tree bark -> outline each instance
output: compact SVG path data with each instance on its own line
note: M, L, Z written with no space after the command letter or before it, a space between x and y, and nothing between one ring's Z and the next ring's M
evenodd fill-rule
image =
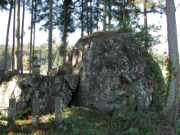
M179 55L178 50L177 33L176 23L175 10L176 10L175 7L174 0L166 0L166 10L167 20L168 42L169 56L170 60L172 63L172 68L175 68L173 72L173 76L174 76L169 83L170 83L170 87L169 91L168 102L166 105L165 109L165 113L166 113L170 112L170 116L169 121L177 120L178 116L178 112L179 98Z
M64 53L63 56L64 54L63 59L63 63L67 62L66 61L66 45L67 47L66 42L66 33L67 35L66 26L66 19L67 9L67 5L66 0L64 0L64 20L63 24L64 22L63 26L64 24L63 38L63 49Z
M84 24L83 19L84 7L83 8L84 2L84 0L82 0L82 4L81 2L82 6L82 10L81 17L81 36L82 38L84 36L83 31L84 33L83 22Z
M25 0L23 0L23 9L22 22L21 36L21 58L20 56L21 63L20 61L21 65L21 74L23 74L23 41L24 27L24 23L25 9Z
M93 24L92 19L92 0L90 0L90 34L93 32L92 29Z
M5 49L4 62L4 70L7 70L6 66L7 62L7 52L8 48L9 34L10 24L11 20L12 8L13 0L11 0L10 8L9 12L9 16L7 28L6 41L5 45Z
M33 57L32 55L33 61L32 66L34 63L34 54L35 40L35 33L36 19L36 5L37 7L36 2L35 0L35 7L34 11L35 9L34 14L34 31L33 35L34 33L33 38L33 46L32 50L33 54L32 52Z
M108 20L109 18L108 22L109 21L108 23L109 27L108 27L110 32L111 28L111 5L110 0L109 0L108 4L109 10L109 15Z
M20 62L19 61L20 47L20 37L19 39L20 35L20 0L17 0L16 4L17 12L16 17L17 15L16 22L17 20L16 31L16 38L15 53L15 65L16 73L19 73Z
M98 30L98 17L99 13L98 12L99 5L99 1L97 0L97 4L96 2L97 8L97 32Z
M104 5L103 12L103 31L106 31L106 0L103 0L103 7Z
M123 19L124 21L126 17L125 14L125 0L122 0L123 8Z
M147 27L148 27L147 20L147 9L146 4L147 4L146 0L144 0L144 20L145 34L145 41L144 42L145 50L148 51L148 41L147 36L148 32Z
M51 68L52 70L52 10L53 0L49 0L49 7L50 5L49 12L49 39L48 54L48 70L49 72Z
M32 65L32 36L33 22L33 1L35 0L32 0L31 14L31 27L30 40L30 61L29 65L30 69L29 67L30 73L31 75Z
M87 28L87 33L89 36L89 28L88 15L88 0L86 0L86 16Z
M14 50L15 46L15 26L16 20L15 22L16 16L16 0L14 0L14 12L13 25L13 39L12 52L11 66L11 70L14 71L14 54L15 48Z

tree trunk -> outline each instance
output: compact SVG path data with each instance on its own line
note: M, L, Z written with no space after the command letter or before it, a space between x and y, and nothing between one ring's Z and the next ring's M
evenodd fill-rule
M103 7L104 5L103 12L103 31L106 31L106 0L103 0Z
M146 0L144 0L144 20L145 34L145 43L144 41L145 50L148 51L148 41L147 36L148 32L147 27L148 27L147 20L147 12L146 8L147 10L146 4L147 4Z
M7 70L6 66L7 62L7 52L8 48L9 34L10 24L11 20L12 8L13 1L11 0L10 8L9 12L9 16L7 30L6 41L5 45L5 49L4 62L4 70Z
M16 73L19 73L19 69L20 65L19 59L20 49L19 51L20 47L20 38L19 40L20 34L20 0L17 0L16 4L17 12L16 17L17 15L16 22L17 20L16 31L16 38L15 53L15 65Z
M33 22L33 1L35 0L32 0L31 14L31 26L30 39L30 61L29 65L30 69L29 67L30 73L31 75L32 66L31 62L32 64L32 36Z
M109 27L109 32L111 28L111 5L110 0L109 0L108 5L109 11L109 15L108 20L109 18L108 22L109 21L108 23Z
M67 62L66 61L66 33L67 35L66 26L66 20L65 22L67 15L66 16L67 12L67 6L66 8L67 5L66 0L64 0L64 20L63 24L64 22L63 26L64 24L63 38L63 49L64 53L63 56L64 54L63 59L63 63Z
M99 5L99 1L97 0L97 4L96 2L97 8L97 32L98 30L98 17L99 13L98 12Z
M13 40L12 53L11 66L11 70L14 71L14 54L15 48L14 50L15 46L15 26L16 20L15 22L16 16L16 0L14 0L14 12L13 25Z
M126 17L125 14L125 0L122 0L123 8L123 19L124 21Z
M35 9L34 14L34 31L33 40L33 44L32 53L33 51L32 55L33 61L32 66L34 63L34 54L35 40L35 33L36 19L36 5L37 7L36 2L35 0L35 7L34 11Z
M84 0L82 0L82 4L81 2L82 6L82 8L81 19L82 26L81 27L81 37L85 36L83 34L84 31L83 26L84 21L83 23L83 16L84 10L83 6L84 4Z
M23 9L22 22L21 36L21 55L20 59L21 63L20 61L21 65L21 74L23 74L23 41L24 27L24 22L25 8L25 0L23 0Z
M51 68L52 70L52 8L53 0L49 0L49 8L50 6L49 11L49 39L48 54L48 70L49 72Z
M87 28L87 33L89 36L89 28L88 15L88 0L86 0L86 16Z
M92 19L92 0L90 0L90 34L93 32L92 29L93 24Z
M166 0L166 5L167 23L168 38L169 56L170 60L172 63L172 68L175 68L172 74L173 74L174 77L171 78L170 85L168 100L169 101L166 105L165 109L165 113L166 113L170 112L170 116L169 121L177 120L178 114L179 96L179 57L178 50L177 33L176 22L175 13L175 9L174 0Z

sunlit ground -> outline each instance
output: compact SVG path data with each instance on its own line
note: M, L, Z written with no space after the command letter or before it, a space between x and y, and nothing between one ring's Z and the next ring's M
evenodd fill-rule
M21 119L17 118L15 126L12 130L7 128L9 127L2 124L0 124L0 133L3 134L45 134L76 135L105 135L103 134L112 135L118 135L122 134L123 135L134 134L141 135L168 134L170 135L174 129L174 126L166 121L162 116L157 116L156 114L150 113L149 113L145 115L136 115L138 114L133 112L129 113L128 119L126 121L121 118L118 116L119 112L114 112L113 114L109 114L104 112L88 108L80 107L76 107L72 106L72 107L64 109L62 114L63 120L61 124L57 125L55 123L55 113L51 114L41 115L40 118L40 122L35 126L33 126L32 122L32 118L31 114L28 114L22 118ZM176 129L179 133L180 130L177 127Z

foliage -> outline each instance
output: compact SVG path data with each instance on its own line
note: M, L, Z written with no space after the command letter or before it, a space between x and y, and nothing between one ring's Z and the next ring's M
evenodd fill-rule
M153 111L158 112L159 112L163 110L165 106L164 101L165 97L164 96L166 92L166 85L165 85L163 76L160 68L157 62L155 62L151 54L150 54L146 52L146 56L148 59L148 64L145 70L145 74L148 75L149 79L153 81L154 88L153 95L153 103L151 107L152 107Z
M9 8L5 7L8 5L8 0L1 0L0 3L0 10L3 11L3 9L7 10Z
M38 60L37 53L38 55L38 50L34 50L31 60L32 65L37 58ZM30 60L29 58L28 63Z
M24 70L29 70L29 56L25 55L23 57L23 66Z
M107 134L120 135L118 134L127 135L142 134L146 135L161 134L171 134L174 129L174 125L172 123L168 123L165 119L164 121L164 116L162 116L154 112L150 112L143 114L139 114L130 110L127 112L127 116L128 116L126 120L124 120L116 113L111 114L96 109L92 109L83 107L76 107L72 106L72 107L64 109L63 108L62 116L63 120L61 124L56 124L55 121L55 114L49 114L41 115L40 118L40 123L38 123L36 127L32 127L32 117L28 116L27 117L23 119L28 119L26 120L16 120L14 131L9 130L8 127L0 124L2 127L0 130L7 134L11 132L18 134L58 134L62 135L67 134ZM175 124L178 126L178 123ZM177 131L180 129L176 129Z
M7 120L8 118L8 117L4 115L0 115L0 120Z
M159 30L161 30L161 26L151 25L147 27L144 27L144 25L139 25L138 22L138 18L136 22L136 20L131 20L130 18L126 18L126 19L120 22L116 29L118 28L118 31L123 32L131 33L136 39L138 41L141 48L145 49L145 45L144 44L145 38L147 42L148 40L148 46L147 48L149 49L156 45L160 43L160 42L159 38L162 36L160 34L155 36L154 37L151 33L150 35L150 30L154 30L152 31L158 33ZM145 31L147 28L148 33L146 34L145 35Z
M0 47L0 70L3 70L4 68L4 54L5 50L4 47ZM11 60L10 53L8 50L7 55L7 69L10 69L11 65Z

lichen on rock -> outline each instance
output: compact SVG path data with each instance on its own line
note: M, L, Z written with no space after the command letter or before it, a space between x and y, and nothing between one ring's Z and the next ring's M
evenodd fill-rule
M67 58L68 68L62 66L56 69L56 73L52 72L56 75L61 72L63 72L65 76L67 74L73 75L71 74L80 75L80 83L78 88L73 96L73 100L71 104L80 106L93 107L104 111L111 112L114 110L126 110L125 106L129 106L133 107L132 103L133 104L137 103L136 111L140 110L144 111L149 109L151 105L154 101L154 91L158 91L158 87L162 84L155 83L155 78L149 78L149 74L152 77L158 77L156 76L152 76L153 72L150 68L151 64L150 65L149 61L156 62L152 59L150 59L146 52L139 47L138 43L132 35L127 33L109 32L111 33L105 32L97 32L85 37L80 38L75 45L72 51L67 54ZM157 68L159 75L162 75L161 70ZM160 81L164 79L160 77ZM84 49L77 49L82 48Z

